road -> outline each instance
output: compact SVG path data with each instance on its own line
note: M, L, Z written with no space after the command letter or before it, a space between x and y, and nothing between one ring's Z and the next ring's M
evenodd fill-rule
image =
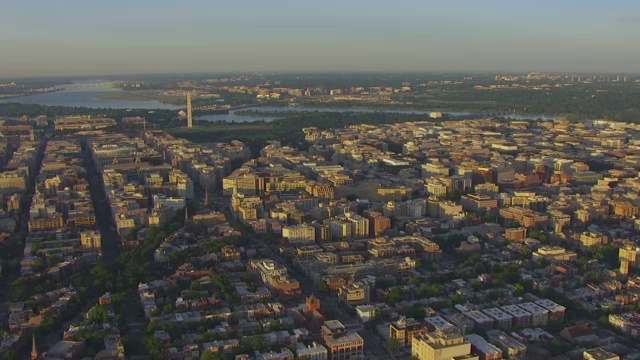
M112 216L111 209L104 190L104 185L102 176L97 170L95 165L87 141L82 141L82 149L83 159L87 170L90 192L93 202L97 225L101 235L102 251L102 258L110 262L115 261L119 252L120 248L121 239L115 228L115 223Z
M102 251L102 258L108 262L115 262L121 249L121 238L116 229L112 214L111 208L104 189L104 184L102 176L97 170L87 143L83 141L82 146L83 157L87 171L90 191L93 202L97 225L101 235ZM131 289L127 294L128 297L137 297L130 301L130 306L125 306L123 311L124 324L119 324L127 327L127 335L134 345L127 350L130 356L146 355L146 350L142 345L142 324L138 315L140 310L140 306L135 289Z
M19 249L12 255L19 260L23 257L24 247L25 241L28 234L28 224L30 213L30 207L35 190L36 184L36 177L40 171L47 141L47 137L43 136L38 145L36 157L34 160L36 165L34 169L30 173L28 179L28 186L21 203L21 206L14 234L19 240L20 244ZM11 298L11 281L15 279L14 274L10 274L8 270L2 277L2 283L0 283L0 287L3 291L0 291L0 305L6 301L7 303Z
M30 171L28 179L28 187L21 204L20 212L16 226L15 234L19 240L19 249L12 255L19 260L23 257L25 241L28 233L28 226L30 207L35 190L36 184L36 177L40 172L43 157L49 134L45 133L41 139L38 145L36 157L34 160L36 165L32 171ZM0 322L0 330L6 329L6 322L7 318L3 315L8 315L9 305L12 295L11 282L16 278L18 274L8 272L2 276L0 283L0 314L4 316ZM23 355L27 355L30 348L26 346L17 351Z

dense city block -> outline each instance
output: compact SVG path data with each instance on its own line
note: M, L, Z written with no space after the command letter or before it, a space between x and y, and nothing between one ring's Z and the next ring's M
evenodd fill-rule
M8 121L3 127L0 219L3 286L1 312L4 326L0 351L8 356L31 353L32 358L115 359L142 356L160 359L356 359L360 358L471 359L617 358L637 354L640 329L640 258L638 204L638 125L611 121L515 120L484 118L418 121L328 128L306 127L300 131L305 142L295 147L272 138L256 154L240 140L195 143L156 129L131 130L132 117L122 119L86 116L43 118Z

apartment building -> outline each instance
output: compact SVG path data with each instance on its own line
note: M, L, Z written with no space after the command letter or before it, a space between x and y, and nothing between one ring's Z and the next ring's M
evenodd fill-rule
M298 343L296 351L296 358L302 360L328 360L328 352L327 348L320 344L313 342L311 345L307 346L301 343Z
M608 236L602 233L585 231L580 234L579 240L583 248L588 248L595 245L602 245L608 243Z
M523 327L527 327L531 325L532 315L528 312L520 307L516 305L507 305L499 308L504 312L512 316L512 325L517 328Z
M496 328L504 330L509 330L512 326L513 317L498 308L491 308L482 310L483 313L494 319L494 323Z
M305 224L297 224L299 225L284 226L282 229L282 236L289 241L290 244L306 243L315 242L316 238L316 229L312 226Z
M421 324L413 318L405 318L403 317L398 320L390 323L389 328L389 339L396 339L403 345L411 345L412 339L415 335L419 334L423 334L427 332L427 329Z
M26 191L27 183L27 173L23 171L19 170L15 170L9 171L0 172L0 195L8 195L14 193L22 193Z
M391 227L391 220L387 217L380 213L376 211L365 211L364 217L368 219L370 228L369 233L370 236L377 236L383 233L383 232Z
M485 331L490 330L495 328L495 322L493 318L478 310L470 311L462 313L474 322L476 329L480 329Z
M528 302L522 304L516 305L531 314L531 326L544 326L548 323L549 315L549 311L546 309L532 302Z
M80 242L83 249L101 251L101 236L99 232L94 230L88 230L80 233Z
M636 312L629 312L627 313L617 314L613 314L609 315L609 324L623 333L632 337L635 339L640 339L640 314Z
M566 308L548 299L544 299L534 302L538 305L548 311L549 320L554 321L563 321L565 316Z

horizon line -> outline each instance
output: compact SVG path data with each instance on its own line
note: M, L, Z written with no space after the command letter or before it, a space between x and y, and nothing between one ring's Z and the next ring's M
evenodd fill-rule
M128 77L137 76L143 77L156 76L207 76L230 75L259 75L263 76L290 75L345 75L349 74L372 75L392 75L431 74L435 75L439 74L444 75L515 75L535 73L553 75L607 75L630 76L640 76L640 72L625 72L611 71L597 72L553 71L531 70L508 70L502 71L494 70L490 71L458 70L437 71L431 70L382 70L362 71L358 70L350 71L346 70L324 71L266 71L249 70L245 71L194 72L157 72L145 73L141 72L127 73L113 73L109 74L101 73L72 75L74 74L55 75L13 76L0 76L0 80L43 79L86 78L115 77L124 76Z

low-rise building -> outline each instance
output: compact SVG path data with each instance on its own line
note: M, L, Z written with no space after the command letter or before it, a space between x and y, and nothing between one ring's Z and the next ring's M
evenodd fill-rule
M526 346L512 337L508 335L504 332L500 330L491 330L487 332L487 336L488 340L502 350L504 355L511 359L516 359L521 357L525 355L527 350Z
M548 322L549 314L548 310L532 302L520 304L517 306L531 314L531 326L545 326Z
M525 327L530 326L532 320L531 319L532 315L530 313L516 305L508 305L501 307L502 311L512 316L512 323L514 327Z
M340 321L336 320L325 321L321 328L321 335L326 347L327 347L330 360L350 360L359 358L364 355L364 340L355 332L348 331Z
M512 316L497 308L491 308L482 310L485 314L494 319L495 324L496 328L504 330L509 330L512 326L512 321L513 317Z
M586 360L620 360L620 356L619 356L614 353L605 350L601 348L595 348L597 349L585 350L583 353L583 359Z
M469 334L464 337L467 342L471 343L472 347L472 351L477 354L481 360L499 360L503 358L503 353L501 349L492 344L488 342L482 337L476 334Z
M549 311L549 320L554 321L563 321L564 319L566 308L548 299L544 299L534 302L538 305L545 309Z
M629 312L627 313L617 314L613 314L609 315L609 324L613 327L618 329L624 334L629 336L635 339L640 339L640 314L636 312Z
M490 330L495 328L495 322L493 318L480 311L476 310L474 311L470 311L462 313L474 322L476 329L480 329L486 331Z
M306 360L328 360L328 352L327 348L320 344L314 342L310 345L306 346L302 343L298 343L296 351L296 355L297 359Z
M573 261L577 259L577 254L571 250L567 250L559 246L548 246L546 245L541 247L536 251L532 254L534 259L542 258L551 261L558 261L562 262L569 261Z

